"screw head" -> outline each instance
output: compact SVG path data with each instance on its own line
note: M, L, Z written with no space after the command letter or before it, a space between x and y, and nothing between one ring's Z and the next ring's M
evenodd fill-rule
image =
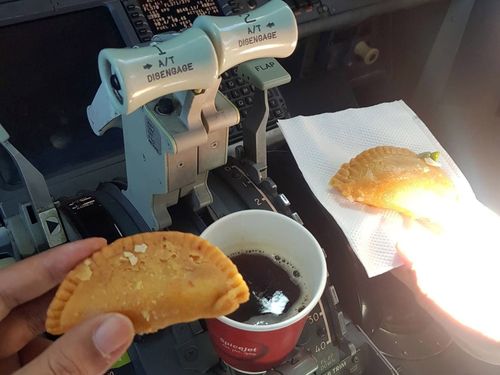
M187 348L186 348L183 354L184 359L189 362L193 362L197 360L199 352L197 347L191 346Z

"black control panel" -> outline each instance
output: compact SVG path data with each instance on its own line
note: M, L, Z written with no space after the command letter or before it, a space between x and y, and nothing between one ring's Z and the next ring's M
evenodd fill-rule
M337 10L335 7L333 0L286 0L287 3L294 12L295 15L299 24L302 23L310 22L316 19L334 14Z

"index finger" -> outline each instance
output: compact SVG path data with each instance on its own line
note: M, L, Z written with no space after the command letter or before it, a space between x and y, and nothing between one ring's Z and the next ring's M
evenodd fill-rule
M45 293L60 283L69 271L74 268L77 264L99 249L106 245L106 240L99 238L91 238L62 245L26 259L0 271L0 320L4 319L13 308L37 297Z

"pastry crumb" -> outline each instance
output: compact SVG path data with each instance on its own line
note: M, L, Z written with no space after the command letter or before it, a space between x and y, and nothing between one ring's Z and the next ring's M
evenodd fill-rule
M145 253L148 247L146 244L141 244L137 245L137 243L134 247L134 252L139 253Z
M88 266L90 266L92 262L89 258L88 258L84 260L84 264Z
M137 264L138 260L138 259L133 253L126 251L124 252L123 253L124 257L128 259L131 265L134 266Z
M146 310L142 310L141 313L145 320L148 321L150 320L150 313Z
M85 281L90 280L90 279L92 275L92 271L88 265L84 263L84 264L78 271L76 276L82 281Z

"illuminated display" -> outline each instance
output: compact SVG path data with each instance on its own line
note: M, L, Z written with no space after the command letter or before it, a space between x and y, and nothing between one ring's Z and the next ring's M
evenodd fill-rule
M200 15L221 15L220 11L214 0L195 1L189 0L140 0L140 3L146 17L153 33L156 34L169 31L179 31L191 26L195 18Z

